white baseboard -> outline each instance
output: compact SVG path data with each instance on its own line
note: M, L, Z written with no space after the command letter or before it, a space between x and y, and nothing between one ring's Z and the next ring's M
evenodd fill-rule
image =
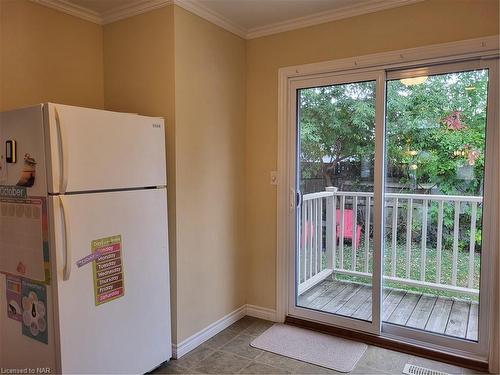
M206 341L231 325L246 315L246 305L244 305L228 314L222 318L196 333L180 343L172 345L172 356L177 359L194 349Z
M266 308L259 306L247 304L246 307L246 315L266 320L275 322L276 320L276 310Z
M176 359L180 358L231 325L246 315L270 321L275 321L276 315L276 311L271 309L253 305L244 305L191 336L185 340L178 344L172 344L172 357Z

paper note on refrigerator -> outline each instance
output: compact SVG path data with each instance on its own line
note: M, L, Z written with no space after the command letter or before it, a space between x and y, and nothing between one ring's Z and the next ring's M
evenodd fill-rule
M45 198L28 198L24 199L4 198L0 198L0 272L22 276L31 279L41 281L48 281L48 274L46 273L48 262L47 221Z
M122 239L120 234L115 236L107 237L92 241L91 246L92 253L98 252L100 255L93 263L94 282L95 302L97 306L123 296L124 294L124 279L122 255Z

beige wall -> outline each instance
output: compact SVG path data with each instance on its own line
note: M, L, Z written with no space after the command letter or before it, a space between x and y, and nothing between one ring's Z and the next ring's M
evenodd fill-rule
M170 6L104 26L104 46L105 108L165 117L167 126L167 152L172 289L173 338L175 343L179 343L244 304L246 279L242 236L244 208L243 202L245 99L245 41L222 29L175 6Z
M498 34L499 0L430 0L412 5L246 41L175 6L165 7L102 27L25 0L0 0L0 110L48 101L160 116L166 118L167 150L174 342L178 343L246 303L275 309L276 249L276 188L269 183L269 172L277 169L277 72L280 67Z
M174 71L174 6L168 6L104 26L104 77L105 109L117 111L137 113L152 116L159 116L165 118L167 161L167 175L169 238L171 273L172 328L174 339L177 335L176 314L175 304L176 298L176 251L175 236L176 232L175 171L175 109L174 90L175 86Z
M0 110L7 110L48 101L83 106L103 108L103 79L102 30L100 26L83 20L25 0L0 0Z
M238 37L180 8L175 6L175 76L176 150L177 278L177 295L178 343L245 304L246 267L244 258L243 223L244 176L245 78L245 41Z
M247 303L270 308L276 308L276 210L276 187L269 184L269 172L277 169L277 118L278 98L277 87L278 69L281 67L348 57L498 34L499 20L499 0L431 0L407 6L369 14L251 40L247 44L247 112L246 137L246 242L249 255L249 273Z

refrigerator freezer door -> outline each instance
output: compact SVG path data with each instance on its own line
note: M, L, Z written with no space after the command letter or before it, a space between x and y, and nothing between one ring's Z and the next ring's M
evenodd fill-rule
M60 372L65 373L145 373L171 357L170 309L166 192L164 188L129 191L70 195L50 198L50 211L54 226L53 240L57 262L56 266L58 317L58 334L60 338ZM100 249L99 258L92 258L95 249Z
M51 166L48 170L48 188L50 193L82 192L145 187L166 185L164 122L162 118L157 118L48 103L45 107L46 131L50 145L47 149L47 158Z
M45 196L47 193L45 167L44 135L42 105L37 105L32 107L16 110L4 112L0 112L0 185L7 186L17 186L22 189L26 189L28 196ZM7 154L12 154L9 159Z
M0 271L40 281L44 281L46 277L44 252L46 243L44 239L46 232L45 197L47 193L42 104L32 107L0 113Z

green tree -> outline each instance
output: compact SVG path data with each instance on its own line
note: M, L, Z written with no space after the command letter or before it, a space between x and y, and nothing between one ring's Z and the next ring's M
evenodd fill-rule
M335 167L344 160L358 160L363 157L373 157L375 102L375 81L338 85L300 90L300 125L301 161L312 163L313 167L302 171L305 177L320 173L324 177L327 186L332 186L331 174Z
M483 176L487 89L487 72L483 70L431 76L421 84L408 86L399 80L389 81L387 85L387 152L388 162L392 165L406 170L406 175L399 182L407 183L413 177L417 184L427 184L437 187L441 192L449 194L479 194Z
M486 69L473 71L430 76L422 84L408 85L399 80L389 81L387 85L386 143L388 163L397 181L409 189L423 185L433 186L443 193L452 194L480 194L484 163L484 150L488 77ZM301 171L304 178L320 174L324 177L326 186L332 186L332 172L340 162L358 163L363 159L373 160L374 149L375 93L375 81L312 88L300 90L299 122L300 128L301 158L308 166Z

